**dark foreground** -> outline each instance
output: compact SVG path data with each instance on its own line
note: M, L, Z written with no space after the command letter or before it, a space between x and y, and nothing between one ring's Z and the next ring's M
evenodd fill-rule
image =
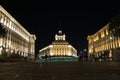
M120 80L120 62L101 62L103 63L97 62L86 62L82 63L83 62L79 63L0 63L0 80Z

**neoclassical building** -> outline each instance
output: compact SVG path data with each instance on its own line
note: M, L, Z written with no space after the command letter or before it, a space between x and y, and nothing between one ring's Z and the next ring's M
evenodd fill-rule
M89 59L94 56L95 58L101 60L99 61L104 60L109 60L107 61L118 60L120 57L120 55L117 54L119 53L117 49L119 49L120 47L120 37L118 38L114 37L113 34L108 31L109 25L109 23L106 25L97 32L96 33L92 35L88 35L87 39L88 41L88 53Z
M66 41L66 37L65 34L63 34L61 30L59 31L58 32L55 36L55 41L51 42L53 43L39 50L39 55L38 53L39 57L47 55L48 56L56 58L56 56L59 60L59 58L63 58L64 56L64 58L73 57L77 57L77 51L73 46L69 44L70 43Z
M3 49L5 49L5 50L8 54L8 55L13 53L14 52L26 57L33 58L34 58L35 52L35 44L36 36L34 34L30 34L18 21L14 18L0 5L0 25L1 29L5 30L6 34L4 37L0 37L0 56L1 54Z

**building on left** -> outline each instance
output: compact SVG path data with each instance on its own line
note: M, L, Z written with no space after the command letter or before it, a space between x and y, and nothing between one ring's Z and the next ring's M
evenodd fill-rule
M30 34L17 20L13 17L0 5L0 30L1 28L0 33L0 55L1 55L3 50L5 50L6 51L8 56L12 54L13 53L15 53L25 57L31 58L35 58L35 44L36 36L34 34ZM2 36L2 32L5 32L5 36Z

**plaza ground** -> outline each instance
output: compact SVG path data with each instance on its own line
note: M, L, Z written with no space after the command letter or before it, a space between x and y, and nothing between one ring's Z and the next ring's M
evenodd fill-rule
M120 62L68 62L70 63L64 62L61 62L57 63L0 63L0 80L120 80Z

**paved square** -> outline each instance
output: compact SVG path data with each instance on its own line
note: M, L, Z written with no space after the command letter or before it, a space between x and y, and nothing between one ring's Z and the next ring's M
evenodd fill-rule
M82 62L78 63L0 63L0 80L120 80L120 62L89 62Z

